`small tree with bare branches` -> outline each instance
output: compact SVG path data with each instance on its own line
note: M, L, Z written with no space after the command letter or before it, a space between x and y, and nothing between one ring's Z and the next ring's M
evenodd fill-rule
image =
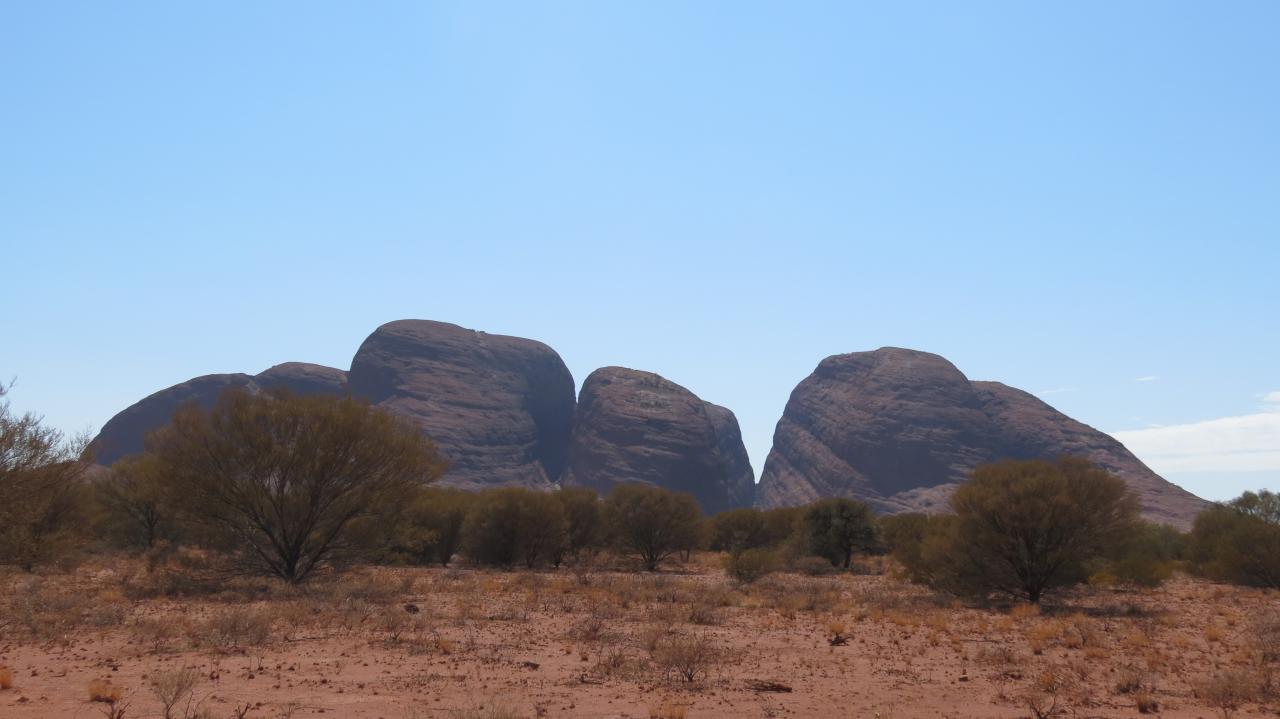
M82 480L88 465L81 458L87 443L86 437L68 438L59 430L43 425L42 417L29 413L18 416L13 414L6 399L10 386L0 385L0 564L12 564L30 572L39 564L55 559L73 544L82 507Z
M173 497L207 542L231 552L247 569L276 576L290 583L302 582L315 570L342 557L350 547L351 524L359 518L381 513L408 502L417 488L437 478L445 467L432 442L406 421L359 400L321 396L296 396L284 391L256 395L231 388L208 413L192 403L176 412L171 425L148 437L148 449L157 457L173 489Z

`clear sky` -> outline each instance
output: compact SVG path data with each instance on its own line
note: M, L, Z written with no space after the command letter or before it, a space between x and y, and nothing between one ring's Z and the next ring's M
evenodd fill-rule
M738 413L757 474L789 392L826 355L894 344L941 353L974 379L995 379L1032 391L1074 417L1119 436L1156 470L1211 499L1280 482L1280 4L1272 2L751 3L747 2L425 3L5 3L0 23L0 376L17 378L12 402L67 430L99 427L118 410L158 389L203 373L259 370L290 359L347 367L359 342L383 321L425 317L545 341L563 355L579 384L592 369L613 363L657 372Z

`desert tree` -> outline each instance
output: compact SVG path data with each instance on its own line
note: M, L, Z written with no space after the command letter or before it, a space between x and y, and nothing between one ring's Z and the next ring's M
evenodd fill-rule
M521 524L521 495L525 490L518 488L499 488L480 492L475 498L466 516L463 529L463 552L467 560L480 564L506 567L514 564L519 558L519 543Z
M950 498L955 518L933 523L920 551L934 584L964 594L983 596L996 592L1038 603L1048 590L1082 581L1088 576L1090 566L1131 541L1138 530L1138 502L1123 480L1081 458L1064 457L1055 461L1033 460L1009 460L978 466Z
M880 536L885 548L903 567L912 581L925 582L927 577L922 560L922 549L931 524L940 521L947 521L921 513L909 512L879 517L877 523Z
M1184 558L1186 553L1187 535L1168 525L1144 521L1139 521L1130 539L1118 545L1105 562L1101 575L1121 584L1152 587L1157 586L1171 576L1178 562Z
M647 571L655 571L661 562L675 553L698 544L702 527L699 506L691 494L673 492L646 484L623 484L615 487L604 502L603 513L606 525L612 533L614 545L620 552L638 557Z
M15 415L6 397L11 386L0 385L0 563L14 564L26 571L32 571L37 565L57 558L73 546L83 514L84 476L89 465L83 456L87 445L87 437L68 438L59 430L44 425L42 418L31 413Z
M464 522L473 502L473 494L455 488L425 487L417 493L407 510L407 545L413 548L411 553L420 564L434 560L447 567L461 548Z
M212 545L228 550L249 570L274 575L290 583L300 583L314 571L342 557L349 548L350 528L357 519L404 505L419 487L437 478L445 467L432 442L406 421L357 399L322 396L297 396L285 391L256 394L233 388L224 392L210 412L192 404L179 409L169 426L148 437L148 449L156 458L188 520L202 529L200 536Z
M809 552L826 559L834 566L848 569L856 552L869 552L877 547L876 519L867 504L846 498L833 498L815 502L807 507L803 516L802 525Z
M117 544L140 549L151 549L162 541L176 539L175 511L169 501L170 494L159 462L155 456L144 453L122 457L112 465L109 473L93 484L94 494L99 511L101 533Z
M766 537L766 544L772 546L782 545L792 540L796 535L804 513L804 507L780 507L763 511Z
M769 535L765 514L760 510L752 508L737 508L718 513L711 518L711 537L710 546L712 550L724 551L736 555L744 551L764 546L768 543Z
M552 562L563 554L567 541L569 526L564 507L559 498L549 492L527 490L521 493L517 544L521 556L527 568L532 568L544 562Z
M1229 502L1209 507L1197 516L1189 538L1188 554L1196 572L1214 579L1252 586L1280 588L1280 494L1265 490L1248 492Z
M559 566L565 555L572 561L578 561L584 556L599 548L603 540L604 530L602 522L601 505L599 496L595 490L582 487L562 487L554 493L562 506L566 523L566 531L561 556L553 557L553 563Z
M522 488L509 487L484 491L477 495L467 515L463 530L463 545L466 558L476 563L504 567L520 562L531 568L550 561L563 552L568 526L563 507L554 494Z

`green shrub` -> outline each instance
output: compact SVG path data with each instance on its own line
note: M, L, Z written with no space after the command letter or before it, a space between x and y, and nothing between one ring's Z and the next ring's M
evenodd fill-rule
M464 523L474 501L474 494L451 488L426 487L419 491L405 513L398 544L413 557L415 563L424 564L433 561L447 567L462 547Z
M745 584L751 583L777 570L780 563L775 551L763 548L753 548L729 554L724 562L727 574L734 579Z
M507 567L519 562L531 568L552 561L563 553L569 529L564 507L555 494L520 488L501 488L482 492L476 495L463 525L463 544L467 559L480 564Z
M828 559L822 557L812 556L802 556L794 559L791 563L791 567L795 572L809 576L826 576L834 574L841 570L832 564Z
M922 513L903 513L878 518L877 522L880 536L885 548L904 568L914 581L922 581L923 577L919 573L922 567L921 551L931 517Z
M38 565L55 562L68 556L81 543L86 514L86 495L84 477L88 465L80 459L87 443L83 437L68 439L58 430L42 425L42 419L34 414L13 415L5 397L9 388L0 384L0 565L11 564L30 572Z
M606 525L611 529L614 547L621 553L638 557L647 571L655 571L661 561L677 552L696 547L701 539L702 524L699 507L692 495L673 492L646 484L623 484L614 488L605 501L603 511Z
M1280 588L1280 495L1263 489L1257 493L1248 492L1226 504L1211 507L1198 514L1189 539L1188 553L1193 571L1210 578L1250 586Z
M765 528L765 535L764 546L777 547L792 541L796 537L805 511L805 507L781 507L762 511Z
M334 563L352 550L353 531L362 517L390 515L410 501L418 488L440 476L445 466L432 443L411 423L363 401L325 396L298 396L282 390L254 395L239 389L224 390L213 410L205 411L193 402L175 412L171 424L147 437L148 451L154 455L186 523L200 530L193 535L207 545L227 552L247 571L277 576L290 583L303 582L314 570Z
M1186 537L1171 526L1147 522L1140 522L1131 539L1120 547L1113 557L1108 560L1102 570L1113 576L1117 583L1150 587L1157 586L1170 577L1185 552Z
M117 546L148 550L163 542L173 542L179 538L178 522L162 467L154 455L139 454L125 457L114 463L109 474L93 485L98 514L97 528L98 534Z
M826 558L832 565L849 569L855 552L871 552L878 545L875 518L868 506L862 502L841 498L817 501L805 509L801 524L808 550L811 554Z
M1063 458L1053 462L1039 460L1005 461L976 467L969 481L957 489L950 500L956 515L927 520L913 575L940 589L977 596L1000 593L1037 603L1051 589L1085 581L1091 567L1131 541L1137 531L1138 502L1123 480L1080 459Z
M753 508L741 508L722 512L711 518L711 532L710 549L734 553L765 546L769 539L764 512Z
M563 487L554 494L562 506L567 526L563 551L553 558L553 563L558 566L566 555L573 562L600 548L604 541L604 529L602 519L600 498L595 490L581 487Z

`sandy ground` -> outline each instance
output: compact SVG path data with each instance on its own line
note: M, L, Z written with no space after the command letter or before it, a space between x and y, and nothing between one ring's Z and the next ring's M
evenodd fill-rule
M654 575L607 572L496 572L460 569L369 569L321 580L305 593L235 582L217 595L188 598L151 597L156 579L135 562L90 566L62 575L0 574L0 665L12 674L12 687L0 691L0 717L11 719L112 716L125 719L164 716L153 683L171 681L188 667L197 685L170 712L171 717L367 717L371 718L640 717L1131 717L1144 708L1165 717L1280 716L1276 636L1266 634L1280 607L1280 593L1225 587L1179 577L1155 590L1084 589L1058 599L1041 613L1022 607L970 608L884 575L813 577L774 574L744 588L726 578L710 554L677 571Z

